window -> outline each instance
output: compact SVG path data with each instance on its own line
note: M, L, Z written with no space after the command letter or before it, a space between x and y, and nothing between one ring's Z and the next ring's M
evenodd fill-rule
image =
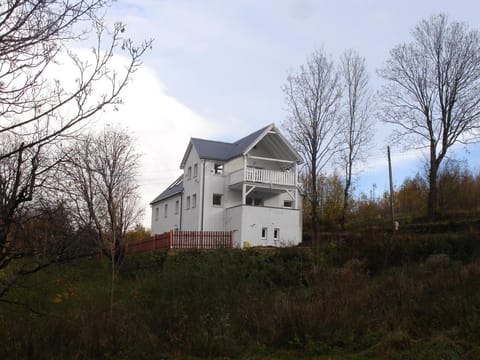
M155 221L158 221L159 219L159 207L156 207L155 210Z
M222 204L222 195L220 194L213 194L213 199L212 204L215 206L221 206Z
M187 180L190 180L192 175L192 168L190 165L187 170Z
M275 240L279 240L279 236L280 230L279 228L275 228L273 234L274 241Z
M179 200L176 200L175 205L175 214L178 214L179 212L179 202L180 204Z
M263 199L259 198L255 198L247 197L246 200L246 205L255 206L263 206Z
M167 218L168 214L168 204L165 204L164 207L164 217Z
M267 228L265 227L263 227L261 231L261 238L262 240L266 240L267 238Z
M198 164L194 164L193 171L193 176L195 179L198 175Z
M186 199L186 208L187 210L190 209L190 196L187 196Z
M192 197L192 208L196 208L196 198L197 200L196 194L193 194Z
M215 164L214 167L214 172L215 174L219 174L219 175L223 173L223 164Z
M286 208L292 208L293 206L293 202L290 200L284 200L284 205L282 205Z

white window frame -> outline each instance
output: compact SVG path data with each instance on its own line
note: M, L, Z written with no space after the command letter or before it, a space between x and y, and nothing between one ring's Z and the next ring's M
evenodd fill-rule
M164 204L164 218L167 218L168 216L168 203Z
M159 206L155 207L155 221L158 221L159 219Z
M192 197L192 201L191 206L192 208L196 208L197 202L197 198L196 194L193 194Z
M280 233L280 229L278 228L274 228L273 234L273 238L275 241L279 240L280 236L279 237Z
M186 199L186 210L190 209L190 196L187 196Z
M179 213L179 209L180 201L178 200L176 200L175 205L175 214L178 214Z
M293 208L293 201L291 200L284 200L283 203L283 207L286 208ZM289 204L291 205L286 205Z
M194 164L193 169L193 177L196 178L198 177L198 164Z
M268 238L268 228L266 227L262 227L261 232L261 239L263 240L267 240Z
M187 180L190 180L192 175L192 168L190 165L187 170Z

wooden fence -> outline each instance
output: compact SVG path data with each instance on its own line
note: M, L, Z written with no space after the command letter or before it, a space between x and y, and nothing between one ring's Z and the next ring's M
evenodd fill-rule
M233 232L229 231L170 231L139 241L127 243L126 253L128 254L148 252L160 249L206 249L229 248L233 248Z

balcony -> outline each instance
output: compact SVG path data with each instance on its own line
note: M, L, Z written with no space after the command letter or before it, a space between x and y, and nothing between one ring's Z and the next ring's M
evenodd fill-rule
M234 172L230 174L230 180L229 185L232 185L244 182L278 185L287 186L296 186L295 172L291 171L283 171L263 169L259 169L247 167L248 168Z

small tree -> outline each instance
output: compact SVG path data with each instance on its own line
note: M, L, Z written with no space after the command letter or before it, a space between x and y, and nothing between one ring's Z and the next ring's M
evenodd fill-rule
M115 128L107 128L101 133L94 135L90 135L76 141L69 150L68 156L64 166L65 172L64 191L74 203L78 221L84 226L93 226L96 230L98 247L101 252L111 257L113 263L118 263L122 260L125 250L125 234L139 222L142 212L137 204L139 199L137 179L140 163L140 155L135 150L135 143L126 130Z
M75 212L78 216L79 222L84 226L89 226L95 229L99 250L111 259L112 279L111 307L113 306L114 286L118 266L124 257L127 231L133 229L140 219L142 212L138 205L138 185L136 181L140 164L140 156L135 150L135 143L126 130L108 128L98 135L90 135L77 141L68 151L67 160L64 165L65 181L64 191L76 206Z
M417 217L425 214L426 206L426 201L428 190L428 183L426 182L424 177L417 173L414 178L407 178L404 180L397 193L399 206L399 214L405 216Z
M308 59L306 64L301 66L297 72L289 75L286 83L282 89L286 96L286 102L288 110L288 116L284 126L291 141L303 158L305 163L304 190L311 209L311 221L313 242L318 241L319 229L319 193L317 179L337 151L337 137L340 131L338 112L341 96L340 79L333 62L322 50L318 50Z
M449 23L446 15L440 14L420 22L412 32L413 42L400 45L391 50L390 57L385 66L379 73L387 82L381 94L384 104L382 113L384 121L395 125L394 137L411 148L428 148L428 214L430 218L434 217L438 204L437 176L440 166L451 147L457 143L467 144L480 139L480 33L476 30L470 30L466 24L457 22Z

